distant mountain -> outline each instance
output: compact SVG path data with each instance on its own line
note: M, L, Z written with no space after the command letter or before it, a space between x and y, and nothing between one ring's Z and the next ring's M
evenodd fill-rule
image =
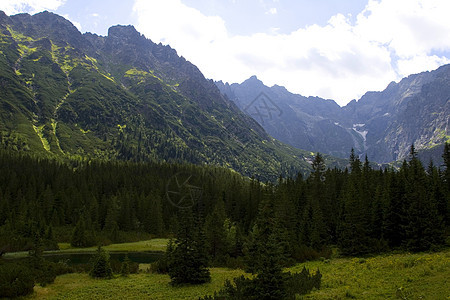
M240 84L224 84L221 82L216 83L220 90L224 93L231 99L243 110L254 117L266 130L269 134L283 142L287 143L297 148L312 151L317 151L340 157L348 157L351 148L356 144L355 141L359 141L362 146L362 140L358 133L352 130L351 122L349 122L348 129L339 124L345 119L345 113L334 101L310 97L309 98L291 93L283 87L278 86L274 86L270 88L266 86L254 76ZM260 103L254 100L262 91L267 97L269 102L279 107L281 113L272 115L271 118L264 118L264 123L255 115L255 109L259 109Z
M245 114L231 101L221 94L213 81L206 80L198 68L178 55L171 47L154 43L139 33L131 26L113 26L105 37L89 33L81 34L69 21L48 11L34 15L21 14L10 17L0 11L0 142L6 147L54 157L85 157L142 161L149 160L216 164L231 168L243 174L266 180L276 178L281 174L293 174L309 171L312 155L281 143L269 136L259 124ZM338 162L329 157L327 162L331 165Z
M317 151L343 158L348 157L349 149L354 148L359 155L367 154L370 160L380 163L386 163L406 158L412 143L422 152L423 157L438 159L442 151L436 151L436 147L440 149L445 142L449 141L450 117L450 64L433 71L409 76L398 83L392 82L383 92L368 92L358 101L353 101L341 108L334 101L315 97L305 97L291 93L281 86L267 87L254 76L240 84L216 83L220 90L236 103L245 112L252 116L274 137L297 148L313 151ZM257 117L260 112L264 110L256 99L262 92L272 106L279 108L279 113L263 119Z

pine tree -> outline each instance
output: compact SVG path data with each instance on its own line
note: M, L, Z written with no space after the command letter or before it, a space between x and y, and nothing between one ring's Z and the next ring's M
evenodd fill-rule
M353 148L350 157L351 173L346 183L342 197L342 206L340 215L339 230L339 239L338 244L343 254L348 255L356 255L366 253L370 251L370 244L369 240L370 232L369 226L370 216L368 213L368 208L363 195L363 185L361 165L360 159L356 157Z
M441 244L443 241L443 231L442 224L438 215L436 204L427 191L427 180L425 171L419 159L415 150L414 145L411 145L410 161L405 172L405 197L407 205L405 231L406 236L404 242L407 249L414 251L419 251L428 250L433 244Z
M207 257L205 251L205 244L200 233L196 230L191 209L182 209L180 215L180 223L176 238L173 245L173 250L168 255L168 273L171 279L171 283L174 285L185 284L200 284L208 282L211 280L209 269L207 267Z
M248 245L247 260L247 267L252 273L257 274L254 283L256 297L259 299L283 299L287 293L284 286L285 278L282 272L282 268L285 257L280 243L279 234L279 230L275 213L274 203L273 199L267 198L261 204L261 208L258 215L257 222L254 229L252 243Z
M121 268L121 275L125 277L129 275L130 273L130 267L131 261L128 256L127 254L126 254L122 263Z
M85 229L86 231L85 224L83 218L84 217L80 217L73 232L71 240L71 246L74 247L84 247L88 246L86 234Z
M285 285L286 275L282 271L282 262L281 260L282 256L281 249L278 245L278 240L275 233L271 233L268 238L266 245L261 249L260 254L261 261L258 273L255 279L253 280L255 295L257 299L272 299L274 300L286 298L286 292Z
M443 178L445 190L444 192L445 194L445 204L443 203L441 204L441 208L444 212L444 218L446 226L450 226L450 143L446 143L444 149L444 151L442 157L444 161L444 164L445 168L443 172Z
M227 238L224 226L225 218L225 211L224 204L222 200L217 202L217 203L213 212L206 218L205 227L205 231L207 242L208 249L208 253L214 263L224 263L225 256L227 253L228 246L227 243Z
M89 274L91 277L96 278L111 278L113 274L112 271L110 264L110 260L109 253L106 251L100 246L99 246L96 253L92 259L92 268Z

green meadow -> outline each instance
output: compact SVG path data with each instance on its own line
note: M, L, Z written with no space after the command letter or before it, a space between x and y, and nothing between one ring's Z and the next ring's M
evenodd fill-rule
M112 244L102 247L106 250L110 252L144 252L161 251L165 251L168 241L168 239L161 238L129 243L124 243ZM43 252L47 254L68 253L75 253L92 252L96 251L97 247L77 248L71 247L69 243L58 243L60 250L45 251ZM3 256L6 258L20 258L29 256L27 251L22 251L20 252L15 252L7 253Z
M450 299L450 248L440 252L433 253L403 254L391 254L365 258L335 258L328 260L315 261L297 265L287 270L293 272L300 271L304 266L314 271L318 268L323 275L321 289L304 296L298 299ZM44 287L36 286L34 293L24 299L196 299L207 294L212 294L221 288L226 279L231 279L244 273L243 271L220 268L211 268L212 281L208 284L192 286L171 287L169 275L153 274L143 271L138 274L133 274L128 277L117 277L107 280L92 279L87 274L77 273L58 276L53 284ZM147 241L137 243L145 248ZM147 269L143 266L141 270Z

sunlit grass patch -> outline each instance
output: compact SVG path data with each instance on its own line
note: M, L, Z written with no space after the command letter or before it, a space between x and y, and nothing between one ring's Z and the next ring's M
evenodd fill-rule
M35 287L35 293L27 299L196 299L201 296L208 294L212 294L223 286L226 279L240 276L244 272L239 270L232 270L220 268L211 268L212 281L206 284L194 286L186 286L174 287L170 285L170 279L168 275L152 274L133 274L128 277L118 277L108 280L91 279L87 274L68 274L57 277L54 284L44 287Z
M121 243L108 245L103 247L106 251L116 251L120 252L127 251L134 251L138 252L143 251L165 251L169 239L162 238L154 239L136 242L126 243ZM61 252L88 252L95 251L98 247L79 248L75 248L71 247L69 243L59 243L59 245Z
M450 286L448 285L450 265L450 250L437 253L399 254L384 255L368 258L341 258L323 262L309 262L290 269L298 272L304 265L312 270L319 268L322 274L322 288L304 297L304 299L381 299L395 298L414 299L448 299L450 295Z

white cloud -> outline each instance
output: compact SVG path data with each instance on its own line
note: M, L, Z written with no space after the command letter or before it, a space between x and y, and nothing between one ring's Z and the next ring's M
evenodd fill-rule
M28 13L32 14L46 10L51 10L53 11L65 3L66 0L2 0L0 3L0 10L3 10L7 15L12 15L20 13Z
M265 13L268 14L273 15L277 14L277 8L271 8Z
M247 36L231 36L227 30L224 20L217 16L206 16L197 10L184 5L180 0L135 0L134 8L138 18L137 29L154 41L169 44L181 54L198 66L206 77L232 82L240 82L255 74L268 85L277 84L286 86L289 90L306 95L315 95L334 99L342 105L355 98L359 98L366 90L383 90L390 81L399 79L410 74L433 69L443 64L450 62L449 58L433 55L433 51L448 52L450 48L448 13L450 9L450 0L392 0L369 1L364 11L357 16L356 20L353 24L348 17L338 14L330 18L327 25L323 26L314 25L299 29L289 34L281 34L272 29L266 33L260 33Z

